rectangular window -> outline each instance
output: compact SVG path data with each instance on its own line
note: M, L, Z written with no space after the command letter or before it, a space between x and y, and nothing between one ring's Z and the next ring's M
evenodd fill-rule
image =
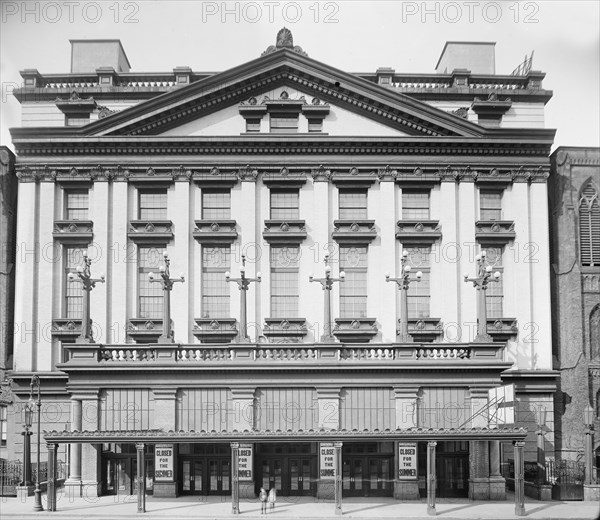
M210 190L202 189L202 219L206 220L217 219L231 219L231 195L230 190Z
M270 212L271 216L271 219L299 219L299 194L298 190L271 190L270 198L271 204Z
M339 250L340 258L340 265L339 270L345 272L346 276L345 282L340 282L340 317L345 318L355 318L366 317L367 309L367 247L347 247L341 246Z
M486 221L497 220L502 220L502 211L501 207L502 195L502 191L496 191L480 190L480 220Z
M411 220L428 220L430 217L430 195L429 191L410 191L402 190L402 219Z
M339 189L339 219L367 219L367 190L349 190Z
M503 248L499 247L488 247L484 249L486 253L486 261L488 265L492 266L492 274L497 271L500 272L500 278L498 282L489 282L486 291L486 300L487 314L488 318L503 318L503 275L502 258Z
M139 191L139 219L144 220L167 220L167 190L161 190L159 191Z
M163 258L164 247L160 246L148 247L139 246L138 251L138 318L161 319L163 310L163 293L162 284L157 282L151 283L148 276L151 272L156 274L157 278L161 266L164 265L164 256Z
M0 446L7 446L7 406L0 406Z
M293 133L297 132L298 128L298 114L289 114L285 113L281 114L272 113L270 116L270 131L273 133Z
M65 257L64 278L64 302L63 317L73 319L81 319L83 308L83 291L81 283L77 282L70 282L68 277L70 273L77 273L77 267L83 265L83 253L87 249L82 247L65 247L64 252Z
M225 273L230 270L231 260L231 253L229 245L222 247L202 247L202 274L201 278L202 290L202 318L230 318L230 285L225 279Z
M298 312L299 288L298 286L299 266L299 260L300 250L298 246L287 246L285 247L271 247L271 317L278 318L283 318L298 317Z
M322 132L323 128L323 120L321 119L308 119L308 131L311 132Z
M260 132L261 128L261 120L259 119L246 119L246 132Z
M430 317L430 264L431 246L425 247L407 247L405 250L409 253L407 259L407 263L411 268L411 282L407 293L408 311L409 319L418 318ZM420 282L416 282L416 272L422 271L422 278Z
M69 115L65 116L65 126L82 126L90 123L90 118L89 114L75 114L73 115Z
M65 220L88 220L88 215L89 199L88 190L66 190L64 194L65 196Z

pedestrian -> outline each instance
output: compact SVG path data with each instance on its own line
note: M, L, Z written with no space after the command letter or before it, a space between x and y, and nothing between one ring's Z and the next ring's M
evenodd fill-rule
M270 505L270 510L274 510L276 499L276 488L274 487L270 489L268 496L268 501Z
M266 514L267 510L266 508L267 504L267 493L263 486L262 488L261 486L259 495L259 499L261 503L261 514Z

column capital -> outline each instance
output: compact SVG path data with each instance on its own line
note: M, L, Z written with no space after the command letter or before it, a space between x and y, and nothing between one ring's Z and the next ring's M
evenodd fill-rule
M412 397L416 398L419 391L421 387L419 386L402 386L400 387L393 387L393 390L396 397Z
M158 398L162 400L176 399L177 393L178 388L152 388L152 392L155 399Z
M437 441L428 441L428 447L430 447L435 448L437 445Z
M240 445L240 443L238 442L231 442L230 445L231 449L239 449Z
M70 400L98 400L100 392L98 388L94 390L76 390L71 393Z
M143 451L145 447L145 443L136 443L136 450L139 451Z
M341 441L336 441L333 444L335 449L336 448L342 448L343 444L343 442Z
M525 441L517 440L519 441L513 441L513 446L516 448L524 448L525 446Z

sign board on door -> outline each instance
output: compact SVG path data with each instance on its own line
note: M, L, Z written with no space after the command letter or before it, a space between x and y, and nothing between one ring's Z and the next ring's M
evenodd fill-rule
M398 480L413 480L417 478L417 443L398 443L398 461L399 465L398 470Z
M253 445L240 445L238 453L238 476L240 481L249 481L253 480Z
M320 456L320 474L319 472L320 479L335 479L336 472L335 449L333 443L321 443L319 448Z
M172 444L157 444L155 447L155 469L154 476L155 482L173 482L174 478L174 449Z

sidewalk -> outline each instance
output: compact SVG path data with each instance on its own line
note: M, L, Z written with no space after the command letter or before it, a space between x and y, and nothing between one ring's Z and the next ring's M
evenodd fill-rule
M0 518L26 520L52 517L58 519L75 520L79 519L94 520L129 520L133 517L164 520L197 519L222 519L226 518L249 519L305 519L315 520L340 518L334 514L334 503L329 501L319 501L312 497L279 497L274 511L265 516L260 514L260 503L256 500L240 500L240 515L232 516L230 497L207 497L191 496L174 499L147 497L145 514L137 514L137 496L109 496L87 499L79 498L69 502L67 497L59 494L56 513L33 512L33 497L29 497L24 504L15 498L0 498ZM445 520L506 519L526 518L550 520L581 519L597 519L600 512L600 504L591 502L541 502L525 498L526 517L515 517L514 512L514 496L509 494L505 502L472 502L465 499L439 499L436 506L437 516ZM343 502L343 517L355 520L366 520L394 518L430 519L425 501L400 502L389 498L346 498ZM45 508L46 497L42 496Z

